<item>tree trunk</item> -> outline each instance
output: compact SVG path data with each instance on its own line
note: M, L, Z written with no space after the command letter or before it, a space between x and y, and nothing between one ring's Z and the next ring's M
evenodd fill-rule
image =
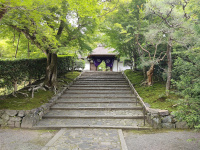
M48 86L48 87L52 87L56 88L57 74L57 54L53 53L47 52L47 62L46 75L44 84Z
M153 84L153 74L154 68L154 64L152 64L150 68L147 72L147 80L148 86L149 86Z
M4 6L5 5L1 5L0 14L0 22L1 20L5 14L6 14L7 10Z
M137 56L135 52L134 55L134 71L137 71Z
M146 67L147 66L143 66L143 70L144 80L148 79L147 78Z
M30 56L30 43L28 39L28 59Z
M13 90L13 94L14 96L17 91L17 81L14 81L13 84L14 92Z
M19 34L18 41L15 54L15 59L17 56L18 49L20 37L21 31Z
M172 48L172 40L170 37L169 42L167 48L167 52L168 66L167 76L166 89L166 94L168 97L169 93L169 92L171 84L172 70L172 58L171 54Z

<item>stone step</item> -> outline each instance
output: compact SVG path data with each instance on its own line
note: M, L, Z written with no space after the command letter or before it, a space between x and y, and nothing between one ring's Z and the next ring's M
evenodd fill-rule
M132 116L143 116L143 114L141 110L133 110L135 111L131 110L78 110L80 111L74 110L53 110L49 111L46 115L55 115L57 116L62 115L60 116L67 115L71 115L82 116L86 115L87 116L92 115L103 116L101 115L106 116L112 116L110 115L117 116L125 116L123 115Z
M99 88L105 88L103 87L108 88L125 88L129 87L130 90L130 86L128 84L126 85L80 85L82 84L76 85L74 84L70 87L89 87L89 88L93 87L96 88L94 87Z
M99 90L103 91L112 90L118 91L125 90L130 90L130 88L128 87L92 87L94 86L88 87L78 87L74 86L76 87L72 86L68 88L71 90L92 90L90 91L94 90L93 91Z
M97 71L99 72L85 72L81 75L122 75L121 72L101 72Z
M71 94L130 94L133 92L131 90L127 91L129 90L101 90L103 91L99 90L67 90L63 93L68 94L68 93Z
M31 129L40 130L59 130L63 128L83 128L98 129L117 129L132 130L150 130L153 128L149 127L145 127L131 126L115 126L109 125L111 126L106 125L102 126L104 125L46 125L48 126L42 125L39 125L35 126Z
M73 103L71 104L76 103L136 103L136 101L125 101L127 100L121 101L108 101L110 100L104 101L106 100L102 101L91 101L93 100L89 101L91 100L83 101L77 100L71 101L67 99L61 99L55 102L58 103L68 103L66 104Z
M88 93L82 94L73 94L67 93L69 94L64 94L60 97L63 98L71 98L69 97L78 98L80 97L85 98L97 98L101 97L108 98L116 97L123 98L133 98L136 96L133 94L108 94L110 93L104 94L86 94Z
M91 81L85 80L79 80L74 83L89 83L87 84L96 83L129 83L124 80L119 81L113 80L115 81L107 80L89 80Z
M112 77L108 76L82 76L80 77L78 78L82 80L86 80L90 79L88 80L93 79L121 79L119 80L124 79L122 80L126 79L122 76L110 76Z
M120 83L116 82L75 82L74 85L128 85L128 83L124 82L118 82Z
M134 101L136 101L136 97L127 98L129 97L125 98L127 99L117 97L105 98L104 97L94 98L90 97L92 98L84 98L82 97L74 98L70 97L72 98L61 98L56 102L66 102L70 101L75 102L100 102L98 103L105 102L109 102L107 103L114 102L119 102L126 103L126 101L136 102Z
M46 115L41 118L46 119L78 119L76 118L83 119L144 119L145 116L142 115L138 116L140 115L136 116L132 116L124 115L126 116L120 115L116 116L110 115L112 116L105 115L107 116L103 115L78 115L80 116L72 115L62 115L58 114L60 115Z
M127 81L123 78L115 78L117 79L109 78L89 78L87 79L83 78L79 78L78 82L79 81L85 81L89 82L94 81L92 82L97 81L116 81L114 82L123 81Z
M103 108L101 107L109 108L119 108L134 107L136 106L135 103L58 103L56 104L52 107L50 108L59 108L57 107L61 108L65 107L66 108L79 108L86 107L84 108L90 107L88 108L93 107Z
M74 119L69 118L71 119L43 119L37 124L38 128L40 126L46 127L57 126L69 126L73 128L73 127L80 126L101 126L103 128L105 126L115 126L122 127L131 126L138 127L143 126L143 119L84 119L80 118Z
M141 110L144 108L140 107L58 107L54 106L49 110Z

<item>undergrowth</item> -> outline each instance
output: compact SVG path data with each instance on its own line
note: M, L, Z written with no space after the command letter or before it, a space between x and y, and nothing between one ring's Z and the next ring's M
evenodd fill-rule
M176 109L176 105L177 101L179 98L178 96L172 93L171 92L169 96L166 96L165 91L165 83L161 81L159 81L155 82L152 86L147 86L140 84L145 81L144 80L143 73L138 71L134 72L130 70L126 70L125 73L131 82L134 86L140 96L141 97L142 97L144 102L150 104L151 109L152 108L161 109L165 109L171 111L175 111Z
M12 94L7 96L0 99L0 109L20 110L30 110L39 107L45 103L47 103L51 98L54 94L54 92L50 90L46 91L42 90L38 90L38 92L35 92L34 97L35 98L31 98L31 93L27 91L26 87L25 89L21 89L20 92L25 93L26 93L30 96L26 97L20 94L15 95L18 97L14 97ZM63 81L56 84L58 85L58 89L68 84L74 80L78 75L79 77L80 72L69 72L67 73L62 75L58 77L58 81L61 80Z

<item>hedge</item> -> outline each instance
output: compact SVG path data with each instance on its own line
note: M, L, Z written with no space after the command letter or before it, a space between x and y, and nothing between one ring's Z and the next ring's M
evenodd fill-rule
M30 79L38 80L45 76L46 68L46 58L41 58L39 59L31 59L11 60L0 60L0 88L5 87L12 87L13 83L15 82L19 83L23 81L27 81ZM58 57L58 74L64 73L72 69L73 65L73 57L69 56L64 56L66 57Z

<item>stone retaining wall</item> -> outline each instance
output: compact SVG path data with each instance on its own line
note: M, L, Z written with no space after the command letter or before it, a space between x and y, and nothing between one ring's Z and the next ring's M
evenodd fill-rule
M147 122L154 128L159 129L163 128L167 129L171 129L175 128L180 129L186 129L188 128L187 123L188 122L178 122L174 115L171 115L168 110L164 110L148 108L147 118Z
M48 103L42 105L38 108L30 110L0 110L0 127L8 127L25 128L31 128L38 123L38 121L42 119L42 115L43 116L49 111L51 106L53 106L60 97L64 92L65 91L80 77L82 73L74 80L74 81L70 83L65 87L59 90L57 94L53 97L50 99Z
M8 127L25 128L31 128L35 125L36 125L39 120L41 120L43 115L47 113L52 105L54 105L56 101L63 93L68 87L64 87L59 93L53 97L52 98L48 103L44 104L38 108L30 110L0 110L0 127Z

